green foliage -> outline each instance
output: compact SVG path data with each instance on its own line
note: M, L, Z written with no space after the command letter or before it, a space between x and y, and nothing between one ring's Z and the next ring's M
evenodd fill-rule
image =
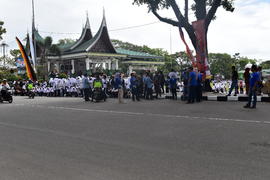
M10 54L13 58L15 60L19 58L20 56L21 58L21 53L19 49L12 49L14 50L10 50Z
M160 48L151 48L145 45L141 46L132 44L132 43L120 41L121 40L112 40L113 43L116 48L121 48L129 50L147 53L153 55L160 56L164 57L165 65L159 67L159 70L161 70L165 72L165 73L170 72L172 68L173 68L179 71L180 69L180 65L177 59L180 56L176 54L170 55L169 54L167 51ZM127 64L119 64L119 66L123 72L125 72L129 69L128 68Z
M39 79L47 79L49 72L47 72L47 61L48 63L47 57L50 55L56 55L60 56L61 54L61 52L58 46L54 44L53 43L53 39L49 36L44 38L44 41L37 41L37 45L41 48L41 62L39 67L37 67L37 75Z
M73 39L67 38L63 38L65 39L60 39L57 44L57 45L61 45L62 47L62 45L71 44L75 42L75 40Z
M2 40L2 34L6 33L6 29L4 27L3 29L4 22L2 21L0 21L0 40Z
M61 78L68 78L67 74L63 73L60 73L58 77Z
M231 69L232 65L235 65L235 59L231 57L231 55L224 53L225 54L219 53L210 53L209 56L210 71L211 71L212 75L216 76L217 75L222 75L226 78L224 79L230 79L231 73Z
M0 71L0 80L7 79L9 81L13 81L21 79L20 78L20 77L16 75L9 70L4 68L1 68Z
M243 70L244 70L246 65L250 63L251 64L256 64L257 60L255 59L250 59L246 57L241 57L239 53L236 53L236 54L232 56L228 54L224 53L225 54L219 53L210 53L209 56L210 72L211 70L212 75L216 76L217 75L222 75L226 78L224 79L230 79L231 73L231 66L236 66L238 71Z
M147 5L147 6L149 9L149 11L154 10L167 9L171 7L173 1L171 0L133 0L133 4L140 5ZM214 5L214 1L216 0L208 0L205 2L201 0L200 0L189 1L193 3L195 1L195 2L192 6L192 10L195 11L196 11L196 6L201 6L199 5L204 4L208 7L210 7ZM222 0L220 5L222 5L222 6L225 10L233 12L234 10L234 0Z
M264 69L270 69L270 60L266 61L265 61L260 64L260 66Z
M7 67L14 66L15 66L15 59L11 58L7 56L5 57L0 57L0 62L5 62L5 64Z
M132 43L120 41L121 40L112 40L112 42L115 48L120 48L133 51L142 52L158 56L165 56L163 55L168 54L168 52L160 48L151 48L145 45L141 46L132 44Z
M151 9L155 10L164 9L164 8L168 9L170 6L170 4L168 0L134 0L133 3L134 4L138 5L142 5L146 4L148 7L150 12Z

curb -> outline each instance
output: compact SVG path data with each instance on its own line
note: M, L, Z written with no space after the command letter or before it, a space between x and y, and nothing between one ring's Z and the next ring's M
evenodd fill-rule
M229 101L235 101L246 102L248 101L248 97L246 96L204 96L203 95L202 100L209 101L224 101L222 102ZM270 102L270 97L267 97L257 96L257 102ZM170 99L173 97L171 96L165 96L165 99ZM181 96L181 101L183 98L183 96Z

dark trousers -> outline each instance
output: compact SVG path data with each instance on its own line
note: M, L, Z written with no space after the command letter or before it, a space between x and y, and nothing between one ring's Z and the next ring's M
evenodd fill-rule
M257 99L257 91L256 90L252 90L252 88L250 88L249 91L248 102L247 106L251 106L252 98L253 96L253 106L251 107L256 107Z
M235 89L235 95L238 94L238 80L233 80L229 91L229 95L231 95L232 90Z
M188 100L188 96L189 92L188 94L189 90L189 87L186 85L184 85L183 94L183 99L184 101Z
M196 86L196 101L199 102L201 101L202 97L202 86L200 85L198 86Z
M164 87L164 83L161 83L160 85L163 95L165 92Z
M171 88L172 98L173 99L177 99L177 92L176 88Z
M147 88L146 99L149 99L149 97L152 101L153 97L153 92L152 88Z
M249 82L245 82L246 88L246 95L249 95L249 91L250 85L249 87Z
M196 93L196 86L189 86L189 90L188 94L189 92L188 97L188 102L192 102L193 103L195 99Z
M148 89L146 85L144 87L144 97L146 100L147 96L147 89Z
M161 90L160 85L155 85L155 89L156 97L157 99L159 95L161 98Z
M84 88L84 95L85 101L89 101L90 99L89 100L90 94L90 88Z
M135 97L137 101L141 100L139 99L139 95L138 88L133 87L131 90L132 96L132 100L135 101Z

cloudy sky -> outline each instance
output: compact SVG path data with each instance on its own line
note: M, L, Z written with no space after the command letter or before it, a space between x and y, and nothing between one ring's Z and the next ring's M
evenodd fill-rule
M93 32L97 31L100 25L102 19L103 7L105 8L108 27L110 31L110 38L129 42L140 45L147 45L153 48L163 48L171 52L182 51L185 49L180 39L177 28L171 26L160 22L150 13L149 14L145 6L139 6L132 5L132 0L35 0L36 21L36 25L42 36L52 36L55 41L62 38L70 38L77 39L80 35L81 30L86 18L86 12L88 11L91 27ZM227 12L220 8L217 14L217 18L210 26L208 38L210 52L216 52L233 54L238 52L242 56L264 60L270 60L270 0L236 0L235 4L236 8L234 13ZM4 36L5 42L9 44L10 49L17 48L14 38L17 36L22 39L25 37L27 30L31 30L31 0L0 0L0 20L4 21L7 32ZM163 11L162 14L170 17L174 17L170 11ZM140 27L134 28L126 28L146 24L151 24Z

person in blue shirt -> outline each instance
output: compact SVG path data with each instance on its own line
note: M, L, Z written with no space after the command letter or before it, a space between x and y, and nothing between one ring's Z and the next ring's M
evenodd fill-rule
M189 75L188 88L189 86L188 102L186 103L194 103L195 98L196 94L197 78L196 72L193 71L193 67L189 67Z
M149 99L153 100L153 81L150 77L150 75L148 71L146 74L145 80L144 82L147 90L146 91L146 99L147 99L151 98Z
M135 101L135 97L137 101L140 101L139 96L138 87L139 89L139 83L136 75L134 71L133 73L131 73L130 83L130 87L132 95L132 100Z
M91 99L89 99L91 91L90 90L90 83L88 78L88 74L84 74L84 77L82 79L82 87L84 91L84 95L85 101L89 101Z
M257 72L257 67L256 65L252 65L251 70L252 72L250 76L250 82L249 80L250 87L249 91L248 102L244 107L245 108L256 108L257 98L257 90L258 84L260 80L259 75ZM253 104L251 107L252 98L253 100Z
M115 75L114 82L114 88L118 90L118 99L119 103L124 103L123 100L123 87L121 75L120 73L116 73Z
M173 77L170 77L169 82L169 86L172 94L172 98L173 100L177 100L177 89L176 91L177 87L177 78L175 76L171 76Z
M202 75L197 69L196 71L197 75L197 79L196 94L196 102L200 102L202 98Z
M183 99L184 101L188 100L188 90L189 92L188 88L189 90L188 85L189 77L189 73L188 69L185 69L185 70L182 75L183 85L184 85L183 94Z

